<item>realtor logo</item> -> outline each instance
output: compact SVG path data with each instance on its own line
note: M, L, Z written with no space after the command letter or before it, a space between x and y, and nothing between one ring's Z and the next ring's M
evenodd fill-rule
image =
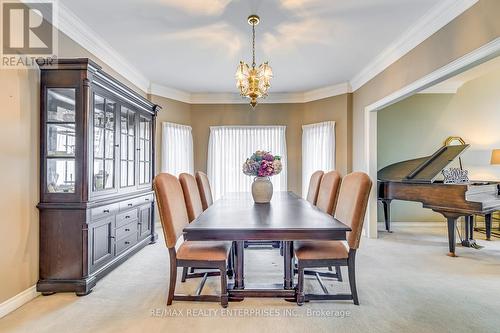
M50 1L35 2L23 2L25 3L6 1L2 1L1 5L2 9L2 22L1 26L2 32L2 67L12 67L16 68L35 65L35 61L41 59L54 59L56 31L53 27L54 17L54 3Z

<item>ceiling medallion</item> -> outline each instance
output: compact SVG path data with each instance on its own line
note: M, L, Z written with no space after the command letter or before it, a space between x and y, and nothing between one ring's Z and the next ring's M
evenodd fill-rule
M252 27L252 65L251 67L243 61L239 63L235 77L236 77L236 85L240 92L241 96L246 97L250 99L250 104L254 109L257 104L257 98L265 98L268 94L268 90L270 87L270 81L273 76L272 70L267 61L256 68L255 57L255 26L259 24L260 20L259 16L255 15L248 16L248 22Z

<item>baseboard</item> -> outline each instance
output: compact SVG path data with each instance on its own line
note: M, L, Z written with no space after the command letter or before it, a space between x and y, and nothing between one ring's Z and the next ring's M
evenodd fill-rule
M0 304L0 318L2 318L11 312L15 310L38 296L40 293L36 291L36 284Z

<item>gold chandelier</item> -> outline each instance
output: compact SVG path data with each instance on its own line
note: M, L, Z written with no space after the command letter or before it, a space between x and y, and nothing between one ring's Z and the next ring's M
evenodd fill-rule
M255 26L259 24L260 18L256 15L252 15L248 17L248 22L252 27L252 65L251 67L243 61L240 62L237 68L236 77L236 85L240 92L241 96L246 97L250 99L250 104L254 109L257 104L257 99L266 97L268 93L268 89L270 88L270 81L273 76L272 70L267 61L256 68L255 57Z

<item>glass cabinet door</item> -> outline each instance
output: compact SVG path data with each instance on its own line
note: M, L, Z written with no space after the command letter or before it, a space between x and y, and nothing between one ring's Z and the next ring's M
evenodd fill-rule
M120 145L121 149L120 160L120 187L129 187L135 185L135 162L136 144L135 140L136 136L135 131L135 113L134 111L122 106L120 114L120 134L121 140Z
M48 88L46 99L47 103L46 108L46 167L46 191L49 193L75 193L75 98L76 90L73 88Z
M93 124L93 139L94 143L93 156L93 190L98 191L107 190L115 188L115 120L116 104L115 102L95 94L94 99Z
M151 183L151 177L150 173L151 167L151 123L152 125L151 119L141 116L139 118L139 177L139 185Z

